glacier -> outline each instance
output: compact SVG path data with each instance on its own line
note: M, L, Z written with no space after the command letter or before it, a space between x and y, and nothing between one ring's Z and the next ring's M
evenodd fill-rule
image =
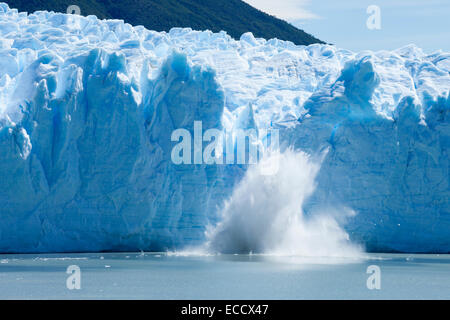
M174 28L167 33L148 30L141 26L132 26L120 20L100 20L96 18L41 11L29 14L0 4L0 253L79 252L176 249L204 243L208 226L219 223L221 208L249 169L249 165L175 165L171 160L171 133L180 127L193 132L194 121L201 121L204 129L213 128L229 132L239 129L257 129L257 140L265 140L264 129L279 129L281 150L298 150L323 159L314 180L314 190L302 204L305 217L311 217L325 208L349 208L356 213L340 222L351 240L369 251L400 252L450 252L450 163L450 53L438 51L429 55L413 45L390 51L356 53L330 45L297 46L286 41L258 39L246 32L237 42L224 32L197 31L187 28Z

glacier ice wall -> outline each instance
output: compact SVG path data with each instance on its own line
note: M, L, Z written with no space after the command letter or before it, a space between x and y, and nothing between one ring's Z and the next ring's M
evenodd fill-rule
M450 252L449 154L450 138L450 53L440 52L426 54L413 45L393 51L355 53L327 45L296 46L288 41L256 39L249 33L236 42L226 34L175 28L168 33L147 30L141 26L134 27L119 20L99 20L93 16L85 17L48 12L20 13L0 2L0 252L50 252L124 250L161 250L204 242L206 226L217 223L219 209L248 169L245 165L175 165L170 161L172 131L181 127L193 132L194 121L202 121L203 127L223 130L275 128L279 130L281 147L299 149L314 155L328 150L316 178L317 187L304 206L305 214L313 216L318 208L337 205L351 208L357 213L345 227L352 239L370 250L417 252Z

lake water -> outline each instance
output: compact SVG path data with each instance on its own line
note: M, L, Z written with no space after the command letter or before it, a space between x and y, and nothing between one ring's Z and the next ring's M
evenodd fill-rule
M7 299L450 299L450 255L367 254L365 258L357 259L281 257L260 255L217 255L213 256L161 253L99 253L85 254L0 255L0 299ZM66 280L72 275L65 273L70 265L79 266L81 290L68 290ZM367 284L368 277L379 276L380 289L369 290ZM367 274L368 267L373 265L379 268L380 273Z

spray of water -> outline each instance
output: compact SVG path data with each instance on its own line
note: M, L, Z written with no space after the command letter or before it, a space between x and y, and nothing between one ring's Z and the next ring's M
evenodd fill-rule
M352 244L349 240L348 234L342 229L336 220L336 215L328 209L310 216L305 216L302 208L305 201L315 190L315 178L320 168L320 161L315 161L305 153L288 150L283 153L272 154L261 163L250 168L241 182L237 185L230 198L225 204L221 213L222 217L221 222L207 230L207 248L208 252L225 253L260 253L312 257L354 257L359 256L360 248ZM267 175L267 163L277 163L277 169L273 174ZM343 214L349 215L353 212L349 210Z

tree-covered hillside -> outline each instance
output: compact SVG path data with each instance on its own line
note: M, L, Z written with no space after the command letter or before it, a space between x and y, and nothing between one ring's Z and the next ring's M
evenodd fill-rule
M304 44L304 45L323 42L286 22L262 12L239 0L0 0L8 3L10 7L31 13L37 10L45 10L59 12L66 12L69 5L76 5L80 7L82 15L95 15L100 18L122 19L133 25L143 25L147 28L158 31L167 31L174 27L190 27L195 30L203 30L207 29L217 32L223 30L233 37L237 39L244 33L250 31L256 36L268 39L273 38L292 41L297 44Z

